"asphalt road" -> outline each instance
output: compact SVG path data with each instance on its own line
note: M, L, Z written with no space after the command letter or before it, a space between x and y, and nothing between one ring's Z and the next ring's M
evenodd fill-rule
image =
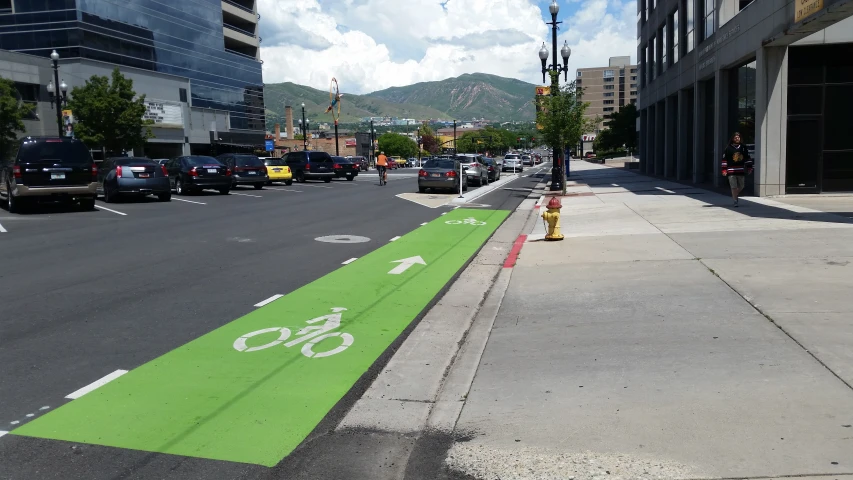
M274 295L285 295L341 267L345 261L365 255L449 211L450 207L429 208L395 197L400 193L417 191L416 168L391 173L388 185L380 188L374 173L364 173L354 181L318 182L233 191L228 197L212 193L178 197L165 204L152 199L114 204L99 203L97 212L79 212L46 207L20 216L0 210L0 241L5 255L0 280L0 431L11 431L70 401L64 397L117 370L131 370L255 310L255 305ZM130 478L284 478L294 472L257 466L7 435L0 437L0 478L68 478L105 479ZM524 190L537 181L527 172L520 178L476 200L483 208L513 210L526 196ZM328 235L356 235L371 239L363 243L324 243L314 239ZM357 289L369 287L357 284L340 287Z

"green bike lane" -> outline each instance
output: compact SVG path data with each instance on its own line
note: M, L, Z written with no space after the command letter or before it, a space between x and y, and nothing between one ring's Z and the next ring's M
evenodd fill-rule
M277 300L141 366L103 386L10 433L16 435L244 463L273 466L293 451L308 435L490 237L510 213L502 210L457 209L341 268Z

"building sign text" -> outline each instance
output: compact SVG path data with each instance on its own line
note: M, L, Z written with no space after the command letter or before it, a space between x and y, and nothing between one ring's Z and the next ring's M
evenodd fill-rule
M795 5L795 24L816 13L824 8L824 4L823 0L796 0Z
M182 105L178 104L174 104L152 101L145 101L146 108L146 112L142 119L149 120L153 120L155 126L168 126L183 127Z

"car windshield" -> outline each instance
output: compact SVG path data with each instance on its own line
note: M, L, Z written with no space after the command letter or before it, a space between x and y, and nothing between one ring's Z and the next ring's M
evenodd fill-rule
M28 163L49 160L56 163L69 164L92 164L92 158L88 150L82 142L76 141L72 142L56 140L52 141L25 141L21 146L18 155L20 162Z
M484 159L484 163L487 165L494 165L494 160L490 158L486 158L488 159Z
M332 156L332 160L336 163L343 164L349 164L353 162L351 160L344 157L342 157Z
M428 161L424 164L424 168L440 169L444 169L451 170L455 168L455 164L454 160L434 159Z
M283 166L286 164L280 159L268 159L264 161L267 166Z
M135 165L146 164L150 164L152 165L156 163L152 160L145 158L120 158L115 160L115 164L118 165L125 166L133 164Z
M250 155L240 155L235 157L237 167L252 167L263 166L264 164L258 157Z
M205 156L194 156L186 158L189 165L196 166L214 165L218 166L222 165L216 158Z
M519 157L519 155L515 154L507 154L505 157L505 159L509 160L510 159L518 159Z

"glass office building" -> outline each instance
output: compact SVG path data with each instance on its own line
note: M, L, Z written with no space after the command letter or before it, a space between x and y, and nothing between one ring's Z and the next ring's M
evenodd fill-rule
M180 92L180 100L191 109L189 119L204 111L218 112L215 141L234 146L263 145L265 130L262 71L258 53L260 39L257 35L259 16L256 12L255 0L197 0L178 2L165 2L154 0L0 0L0 48L47 58L54 49L60 54L63 64L72 59L100 62L189 79L189 88ZM209 130L211 121L199 121L191 128ZM200 143L199 136L192 142L188 131L186 143ZM147 96L157 96L150 87Z

